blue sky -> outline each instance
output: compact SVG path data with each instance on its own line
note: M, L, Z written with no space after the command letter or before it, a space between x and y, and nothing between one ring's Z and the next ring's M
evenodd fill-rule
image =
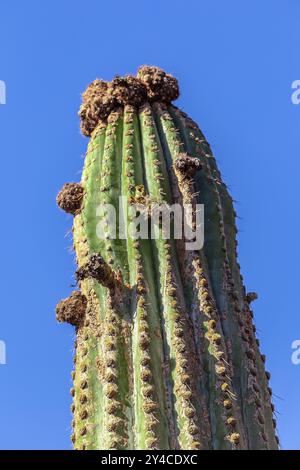
M300 367L291 363L291 342L300 338L299 256L299 137L300 107L291 103L291 83L299 78L300 6L298 0L205 0L136 0L105 2L93 0L28 1L2 0L0 6L0 79L6 82L8 103L0 106L1 202L2 214L1 245L2 249L0 339L6 342L8 364L0 366L0 449L69 449L72 352L74 335L71 326L56 324L54 310L56 302L70 293L74 269L73 254L69 252L71 237L66 235L71 227L72 219L56 209L55 197L63 182L79 180L87 139L80 135L77 114L81 93L89 82L98 77L110 79L116 74L134 73L140 64L158 65L175 75L180 80L181 96L178 103L200 126L211 144L223 175L235 199L239 217L239 257L247 289L259 292L259 299L254 303L255 319L263 351L266 355L278 416L279 435L283 449L300 449L299 408Z

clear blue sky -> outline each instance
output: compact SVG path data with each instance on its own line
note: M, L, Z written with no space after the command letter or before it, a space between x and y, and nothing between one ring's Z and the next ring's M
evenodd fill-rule
M271 371L282 449L300 449L299 410L300 367L291 363L291 341L300 339L299 236L300 106L291 104L291 83L299 78L300 6L298 0L150 0L117 0L113 1L79 0L26 1L2 0L0 4L0 77L7 85L7 105L0 105L1 201L1 299L0 338L7 344L7 364L0 367L0 447L4 449L69 449L72 352L74 332L70 326L56 324L54 310L57 300L69 295L73 281L74 263L70 236L66 236L73 220L56 208L55 197L63 182L79 180L87 139L80 135L77 114L81 93L89 82L98 77L110 79L116 74L134 73L139 65L146 63L161 66L180 80L181 96L178 103L201 127L211 144L224 177L237 201L236 207L240 216L239 257L247 288L259 292L259 299L253 306L263 352L267 355L267 368Z

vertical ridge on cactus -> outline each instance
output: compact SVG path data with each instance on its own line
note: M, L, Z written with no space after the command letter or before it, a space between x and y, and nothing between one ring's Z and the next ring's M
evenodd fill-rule
M58 321L68 321L76 327L76 335L72 393L73 428L72 441L75 449L200 449L278 449L269 380L255 335L250 304L256 297L255 293L246 294L237 259L235 213L232 202L209 146L199 128L187 115L170 103L179 96L177 80L157 67L142 66L136 76L117 77L110 83L97 79L85 90L80 112L82 133L90 137L80 184L66 184L57 199L59 206L74 215L73 236L78 266L76 273L79 290L57 305ZM133 205L139 203L141 217L148 217L151 226L151 203L190 205L195 216L196 204L204 204L205 223L204 244L202 250L186 250L184 239L178 240L173 237L137 238L120 236L120 225L112 237L108 214L98 209L109 203L121 214L127 230L136 215Z

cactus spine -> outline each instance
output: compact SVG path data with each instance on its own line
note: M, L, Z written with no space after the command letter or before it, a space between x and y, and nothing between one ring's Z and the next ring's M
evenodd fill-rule
M246 294L237 260L235 214L232 202L207 142L196 124L171 103L179 94L176 79L157 68L144 66L139 69L137 76L116 77L111 83L96 79L85 91L80 112L82 133L90 137L81 182L66 184L57 197L58 206L74 215L73 236L78 266L76 273L79 289L57 305L57 319L74 325L77 333L73 377L73 444L76 449L273 449L278 447L268 374L264 367L264 356L260 355L250 304L256 295ZM158 204L172 204L189 205L194 213L197 202L205 205L204 247L200 250L186 250L184 240L160 237L153 239L125 237L111 236L107 213L101 214L101 228L106 236L98 237L99 215L96 208L111 203L122 215L128 226L134 221L133 204L140 203L142 217L149 217L150 202ZM195 213L192 224L195 229Z

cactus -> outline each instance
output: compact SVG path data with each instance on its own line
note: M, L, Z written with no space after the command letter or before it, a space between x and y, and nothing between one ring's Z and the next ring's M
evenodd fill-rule
M72 395L73 429L72 439L75 449L165 449L277 449L278 445L269 384L269 373L265 371L265 357L260 354L250 304L257 296L253 293L246 293L237 259L235 213L232 200L222 179L209 145L198 127L187 115L170 103L179 96L177 79L158 68L142 66L136 76L115 77L110 84L99 79L92 82L84 93L80 112L82 134L90 137L81 182L66 184L57 197L57 203L64 211L74 214L73 237L78 267L76 277L79 289L58 304L56 308L58 321L66 321L75 326L76 332ZM101 227L107 236L99 238L99 205L110 204L123 213L124 220L129 224L133 219L132 204L140 203L142 217L149 217L149 203L190 205L195 213L196 204L203 204L205 212L204 246L201 250L185 250L185 241L160 236L154 239L126 237L111 237L107 214L102 214Z

